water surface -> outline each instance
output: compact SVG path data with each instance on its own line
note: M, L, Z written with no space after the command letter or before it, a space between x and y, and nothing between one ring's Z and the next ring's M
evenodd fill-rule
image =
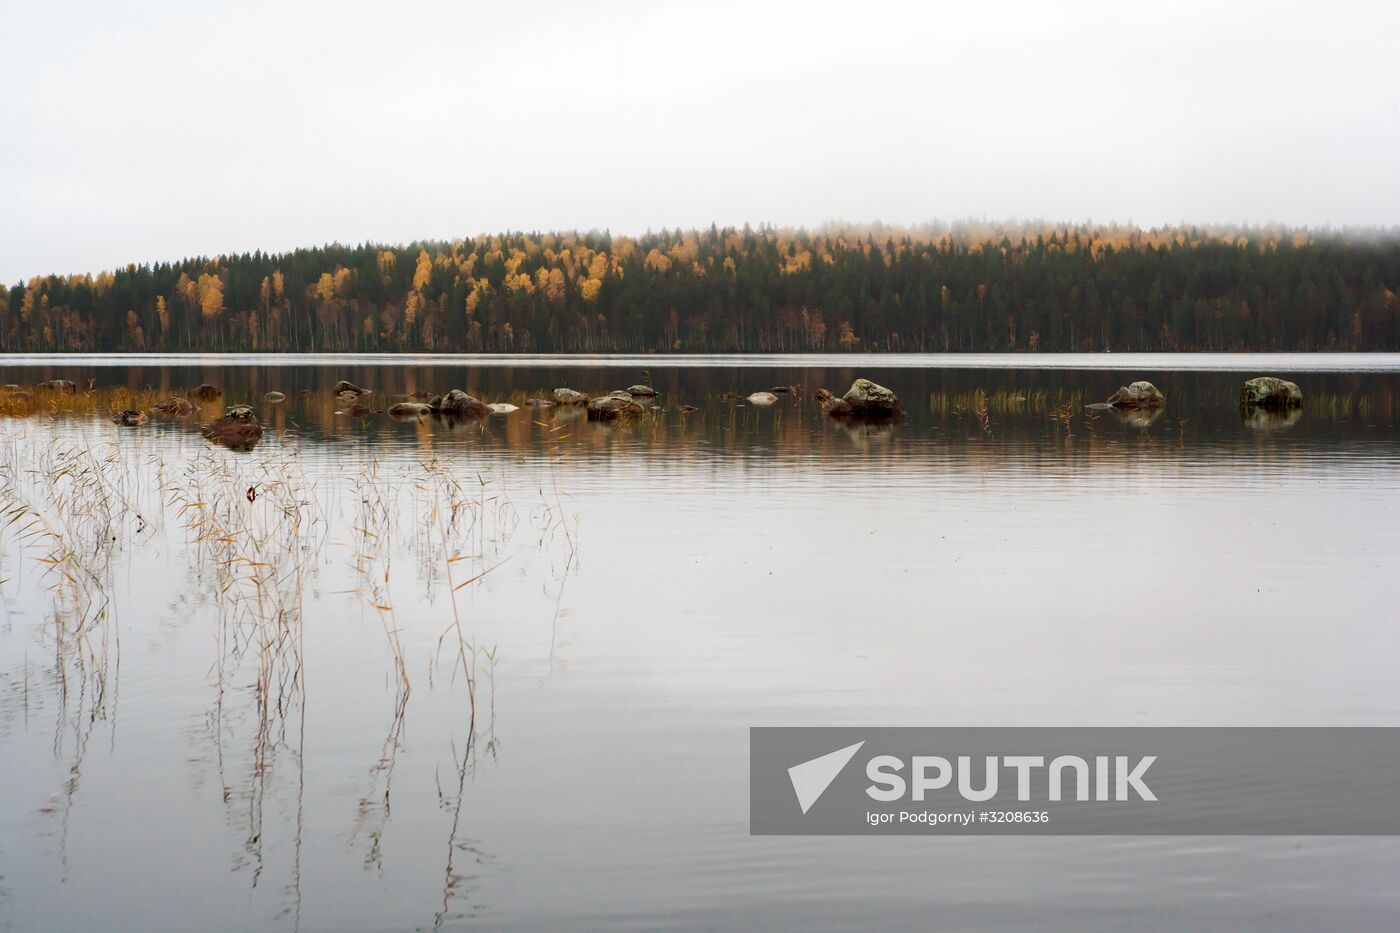
M176 392L206 381L259 409L268 433L247 455L208 447L198 417L121 429L86 409L0 418L0 464L9 502L33 507L0 538L0 930L120 928L846 928L1081 929L1139 923L1255 929L1393 926L1400 847L1388 839L792 839L748 837L747 730L752 725L1400 725L1400 619L1400 369L1392 358L1190 358L1104 362L1099 355L1072 367L1002 359L945 366L899 359L624 360L176 361L33 360L0 368L0 384L68 377L81 385ZM470 425L346 417L328 390L340 377L376 389L376 408L396 394L460 386L489 401L516 401L562 384L595 393L649 380L662 409L631 428L591 424L566 411L521 411ZM817 387L840 390L876 364L907 410L896 426L848 426L824 419L810 400ZM1297 378L1308 401L1292 418L1243 418L1235 405L1242 378L1266 372ZM1154 380L1169 400L1155 420L1088 413L1082 408L1136 377ZM768 409L722 397L780 386L798 389ZM57 536L69 550L59 566L43 563Z

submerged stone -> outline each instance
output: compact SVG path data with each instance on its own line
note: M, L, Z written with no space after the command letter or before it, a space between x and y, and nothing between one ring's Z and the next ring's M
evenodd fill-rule
M1129 385L1118 389L1108 400L1108 404L1116 408L1126 409L1149 408L1161 407L1165 405L1165 395L1151 383L1146 381L1135 381Z
M247 406L236 406L227 410L224 416L205 425L201 432L204 437L210 441L233 450L247 451L256 446L261 437L262 431L260 423L252 409Z
M390 406L387 412L389 416L398 419L416 419L430 414L431 408L425 403L409 401L411 402L400 402Z
M634 420L644 415L644 408L632 398L621 398L614 396L605 396L588 402L587 411L588 420L603 422L621 420Z
M482 418L491 413L487 405L474 397L459 389L452 389L443 396L432 405L433 410L443 414L459 418Z
M346 394L353 394L357 396L362 395L369 394L371 390L356 385L346 380L339 380L332 391L337 395Z
M166 417L183 417L191 414L194 410L193 404L184 398L178 397L170 397L152 406L152 411Z

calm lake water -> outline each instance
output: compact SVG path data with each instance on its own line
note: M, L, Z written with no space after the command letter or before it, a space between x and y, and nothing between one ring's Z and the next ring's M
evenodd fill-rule
M827 358L779 360L401 361L163 361L147 366L53 359L0 366L0 384L68 377L85 387L181 392L205 381L256 407L267 433L250 454L210 448L192 418L121 429L74 402L0 419L4 527L0 557L0 929L802 929L1393 928L1400 920L1400 842L1386 838L769 838L748 836L748 727L756 725L1400 725L1400 362L1391 357L1056 359ZM515 401L564 385L595 394L649 380L662 408L635 426L592 425L568 410L522 410L465 426L339 415L330 388L341 378L375 389L374 408L400 393L461 387L488 401ZM810 397L865 373L899 393L907 413L895 426L855 427L825 420ZM1307 403L1290 419L1242 418L1236 403L1243 378L1268 373L1296 379ZM1122 383L1149 378L1169 397L1156 420L1083 411ZM723 398L789 384L799 390L768 409Z

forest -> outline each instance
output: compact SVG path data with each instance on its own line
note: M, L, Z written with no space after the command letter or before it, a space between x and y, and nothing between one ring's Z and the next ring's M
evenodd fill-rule
M140 265L94 274L41 276L0 290L0 352L268 351L565 353L570 352L946 352L1400 350L1400 237L1394 231L1320 232L1281 228L1227 228L963 223L914 227L837 226L808 230L754 227L654 232L633 238L604 232L512 233L401 246L331 245L279 254L259 252Z

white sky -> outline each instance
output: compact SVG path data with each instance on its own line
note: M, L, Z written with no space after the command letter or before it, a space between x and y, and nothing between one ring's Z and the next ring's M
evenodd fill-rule
M1400 2L1016 3L619 3L85 2L7 0L0 66L0 281L201 254L346 242L402 242L512 229L611 228L614 232L743 222L816 225L828 220L911 222L965 217L1366 225L1400 224Z

